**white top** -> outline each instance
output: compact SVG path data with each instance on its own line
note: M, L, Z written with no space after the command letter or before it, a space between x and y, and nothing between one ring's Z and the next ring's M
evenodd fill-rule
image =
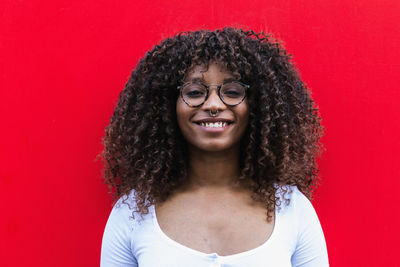
M127 204L123 204L121 198L112 210L106 225L103 237L101 252L101 267L128 266L151 267L204 267L208 266L235 267L287 267L291 266L312 267L322 267L329 266L326 245L322 229L316 213L310 201L294 186L290 186L293 192L285 197L291 199L289 206L283 201L280 209L275 209L275 220L273 232L268 240L256 248L243 252L226 256L221 256L216 253L207 254L187 247L171 239L163 232L158 224L155 212L154 205L149 208L149 213L143 216L143 220L138 213L132 218L132 211ZM128 196L133 202L134 191Z

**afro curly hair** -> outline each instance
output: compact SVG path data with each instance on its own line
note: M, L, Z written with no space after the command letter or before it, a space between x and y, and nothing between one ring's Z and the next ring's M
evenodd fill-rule
M187 177L188 155L186 142L179 129L176 116L176 103L179 92L176 88L181 84L186 72L196 65L203 64L207 66L212 59L222 62L229 71L242 82L251 85L247 95L250 110L247 129L240 143L240 179L247 179L251 181L254 200L264 202L267 212L267 221L271 220L275 207L282 205L282 200L275 194L279 187L285 195L289 190L288 185L295 185L311 200L313 190L317 184L319 173L316 158L323 148L320 140L324 132L318 110L305 83L301 80L298 72L291 60L292 56L288 54L281 44L268 34L229 27L213 31L205 30L182 32L171 38L167 38L157 45L141 59L119 96L119 100L103 137L104 150L101 155L104 166L104 177L114 201L135 190L136 212L143 214L148 213L148 208L155 203L165 201L170 193L182 185Z

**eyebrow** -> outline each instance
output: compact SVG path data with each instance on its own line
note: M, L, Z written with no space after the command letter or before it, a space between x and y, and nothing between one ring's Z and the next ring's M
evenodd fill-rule
M185 81L186 82L200 82L205 83L205 80L203 78L197 77L193 77L195 78L190 78ZM228 77L230 78L225 78L223 81L223 83L234 81L238 81L233 77Z

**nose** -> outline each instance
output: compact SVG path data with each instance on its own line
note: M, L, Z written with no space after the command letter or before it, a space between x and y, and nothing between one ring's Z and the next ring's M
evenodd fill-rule
M209 93L208 97L204 103L203 102L202 108L207 111L211 110L216 111L220 111L226 108L226 105L223 103L218 94L218 87L214 85L210 85L209 89Z

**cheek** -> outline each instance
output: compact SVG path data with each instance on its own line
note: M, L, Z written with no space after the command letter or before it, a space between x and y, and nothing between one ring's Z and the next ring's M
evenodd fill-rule
M237 113L240 125L239 126L237 129L238 130L237 134L237 138L239 139L243 138L249 123L249 114L250 112L249 107L246 102L245 105L239 107L241 108L237 110Z
M186 131L185 130L185 127L190 117L190 111L185 103L179 98L177 101L176 108L176 113L178 125L182 132Z
M247 101L243 103L244 105L239 107L241 108L238 111L239 116L241 121L244 128L247 128L248 120L250 111L249 108L248 102Z

